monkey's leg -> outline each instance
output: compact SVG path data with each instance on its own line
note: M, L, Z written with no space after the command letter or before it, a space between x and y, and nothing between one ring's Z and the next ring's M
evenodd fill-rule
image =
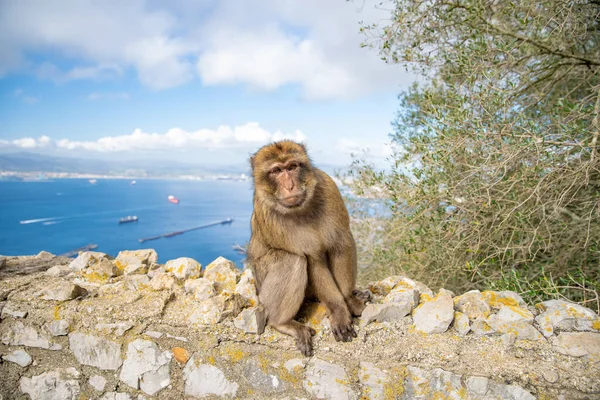
M308 279L307 274L307 258L295 255L279 250L271 250L266 254L253 262L255 270L260 271L261 281L258 295L261 303L265 308L269 325L280 332L296 338L296 345L303 355L308 356L312 355L312 347L311 336L315 334L314 330L293 320L303 302Z
M350 235L346 240L346 246L335 249L328 253L329 262L332 275L339 289L342 294L350 312L354 316L360 316L365 307L366 295L355 290L357 262L356 259L356 250L353 238Z
M318 299L324 304L328 311L331 324L331 328L335 338L338 341L351 341L353 337L357 336L352 323L352 319L344 298L330 272L325 257L319 258L309 257L309 283Z

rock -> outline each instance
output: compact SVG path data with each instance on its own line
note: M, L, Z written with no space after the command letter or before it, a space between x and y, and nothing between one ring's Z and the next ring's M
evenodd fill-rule
M426 294L433 297L433 292L427 286L422 283L403 276L391 276L381 281L369 283L367 287L373 294L385 296L394 290L399 291L403 291L409 289L417 290L422 294Z
M105 378L102 376L98 375L94 375L89 378L89 379L88 383L96 390L100 392L104 391L107 382Z
M457 332L460 336L464 336L471 330L469 318L464 314L462 312L456 311L454 314L454 318L453 325Z
M6 318L6 316L10 316L14 318L24 318L26 317L28 313L27 311L17 310L12 308L12 306L6 305L2 308L1 314L2 318Z
M239 386L237 383L229 381L220 369L208 364L202 364L196 361L194 355L188 362L183 370L183 374L185 385L185 394L189 396L200 397L206 397L211 395L222 396L228 396L235 397Z
M313 358L309 363L306 372L305 379L303 383L303 388L315 398L326 399L354 399L358 396L351 388L349 379L345 372L343 367L332 363L327 362L317 358Z
M286 390L287 386L278 376L265 373L261 369L257 362L253 360L248 360L243 371L243 375L247 382L254 388L265 393L278 393Z
M550 383L554 383L558 382L559 378L559 374L556 371L552 370L546 370L542 372L543 379Z
M428 301L419 305L412 313L413 319L417 330L426 333L442 333L447 330L454 317L454 306L452 296L449 292L444 289L440 289L439 293L435 297Z
M134 389L140 389L149 395L153 395L166 387L170 384L170 361L172 357L171 352L167 351L161 352L157 345L151 341L140 339L129 342L126 358L123 364L119 379Z
M415 289L406 289L402 286L399 291L398 288L393 289L383 300L383 303L392 303L405 305L410 308L408 312L409 312L415 307L419 304L420 292Z
M411 302L407 301L406 303L397 303L375 304L368 304L362 312L360 325L364 326L374 321L379 322L397 321L403 318L411 312L412 308Z
M79 373L72 368L62 370L53 370L30 378L24 377L20 380L20 391L29 395L32 400L78 400L80 391L79 382L75 379L79 377Z
M587 356L595 360L600 359L600 333L588 332L561 332L552 342L553 348L559 353L575 357L580 357Z
M121 349L119 344L96 336L88 335L79 332L69 333L69 346L75 357L80 364L93 366L105 370L117 370L123 362L121 358Z
M522 400L534 400L535 397L517 385L509 385L496 383L485 377L471 376L464 377L438 368L430 370L409 366L407 368L408 374L405 385L405 390L400 398L405 400L412 399L431 399L435 398L454 399L499 399Z
M224 292L222 294L200 302L196 305L195 309L188 319L188 322L193 323L209 325L213 325L218 323L229 316L237 316L240 312L245 302L245 301L238 293Z
M234 325L246 333L263 334L266 323L266 314L264 308L261 306L257 306L242 310L234 320Z
M150 288L156 291L167 290L172 290L175 283L175 281L173 277L164 272L157 272L154 276L149 283Z
M366 362L360 362L358 374L359 381L363 389L364 396L362 397L372 400L382 400L391 396L386 396L385 385L389 380L388 374L384 371L375 367L372 363Z
M181 347L175 347L171 349L171 351L175 360L181 364L186 364L189 359L189 355L186 349L185 349Z
M517 306L501 306L496 314L492 315L488 319L493 319L499 322L505 322L520 321L533 322L534 318L533 314L528 310L524 308Z
M589 331L600 332L600 319L596 313L589 309L574 303L561 300L551 300L536 304L536 308L543 312L534 319L539 326L541 331L544 336L549 337L557 330L568 332L569 331Z
M290 359L284 363L284 367L288 372L293 373L301 371L299 370L304 370L304 369L306 365L306 361L302 359Z
M165 270L173 274L176 278L181 280L197 278L201 276L201 265L195 260L191 258L185 257L181 257L176 259L168 261L165 266Z
M110 261L107 255L103 253L99 252L88 251L82 253L74 260L69 264L69 269L77 271L81 271L94 265L102 261L106 260Z
M542 339L543 337L539 331L535 327L525 320L521 320L505 322L502 322L497 319L491 318L495 316L491 316L486 322L493 331L502 334L513 333L518 340L529 340L533 341Z
M7 345L14 345L18 346L21 345L30 347L34 347L52 350L59 350L63 348L57 345L52 345L49 339L45 336L41 334L34 328L30 326L25 326L21 321L17 321L10 325L2 338L2 342Z
M495 331L488 324L488 323L483 320L473 320L470 327L473 334L480 336L490 335L495 334Z
M131 400L131 396L130 395L126 393L112 392L107 392L98 400Z
M163 333L156 331L145 331L144 334L153 338L158 339L162 337L163 335Z
M491 308L499 309L503 306L517 306L526 309L527 305L521 297L516 293L512 291L483 291L482 294L485 301L489 304Z
M43 260L48 260L54 258L55 256L55 255L49 252L41 250L35 257Z
M21 349L17 349L6 355L2 356L3 359L17 364L22 367L26 367L32 363L32 358L28 353Z
M42 292L41 297L44 300L65 301L73 299L84 295L88 293L86 289L67 281L62 281L56 283L50 287L47 288Z
M246 299L249 306L254 307L259 305L259 301L256 289L256 282L254 277L253 272L250 268L246 268L243 272L238 283L235 288L235 293L239 294Z
M184 289L186 293L192 293L195 299L200 300L206 300L216 295L216 292L214 288L213 283L209 280L205 278L199 278L197 279L188 279L184 285Z
M67 275L72 272L68 265L55 265L44 272L44 275L52 277L63 277Z
M53 321L46 326L49 333L53 336L64 336L68 334L69 328L69 324L66 320L60 319L62 320L57 320Z
M120 251L115 260L115 265L119 271L126 275L135 274L144 274L148 272L150 266L158 262L158 254L152 249L140 249L142 250L126 251Z
M132 328L135 324L128 322L120 322L116 323L103 323L97 324L95 328L99 331L103 331L104 333L113 334L117 336L123 336L125 332Z
M490 314L491 310L489 305L482 294L479 290L472 290L454 298L454 306L456 310L466 315L470 320L477 319L486 319Z
M120 272L113 262L107 259L103 259L80 272L83 279L87 282L95 284L103 284L107 282L111 278L117 276Z
M125 282L131 287L135 290L140 290L149 285L150 281L150 277L147 275L128 275L126 278Z
M217 293L220 293L224 291L235 291L236 287L237 278L239 271L233 262L222 257L219 257L209 264L206 268L203 276L213 282Z
M0 256L0 269L5 267L7 263L7 260L5 256Z
M503 344L506 348L510 348L515 344L517 337L516 333L510 332L502 335L501 336L501 340Z

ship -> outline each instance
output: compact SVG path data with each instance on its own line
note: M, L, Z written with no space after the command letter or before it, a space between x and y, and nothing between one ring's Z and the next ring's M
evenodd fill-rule
M136 216L126 216L128 217L124 217L120 219L119 220L120 225L121 223L136 222L138 221L138 217Z
M96 184L97 182L97 180L95 179L90 179L89 182L91 184Z
M174 204L179 204L179 199L178 199L171 195L168 196L168 201Z
M136 184L136 181L134 180L132 180L130 184L132 185L132 186Z

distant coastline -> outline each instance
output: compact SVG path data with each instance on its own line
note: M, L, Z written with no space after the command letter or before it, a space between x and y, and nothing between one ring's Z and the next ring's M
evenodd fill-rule
M41 182L56 179L122 179L126 180L131 179L157 179L180 180L203 180L201 181L216 180L245 181L249 181L249 176L244 173L229 173L181 174L150 174L146 173L126 174L106 174L86 173L64 172L30 171L0 171L0 181L16 181Z

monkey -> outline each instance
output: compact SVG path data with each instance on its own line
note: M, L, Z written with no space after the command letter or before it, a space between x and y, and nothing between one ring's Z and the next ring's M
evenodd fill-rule
M352 323L352 316L360 316L365 306L365 299L360 291L355 290L357 270L357 255L355 242L349 226L349 216L338 187L330 176L314 166L309 158L304 144L288 140L266 144L250 157L254 190L251 224L251 236L247 251L247 261L254 273L259 300L266 312L268 324L278 331L295 338L297 348L306 356L312 355L312 337L316 331L294 319L305 299L315 297L326 306L331 325L331 329L336 341L348 342L357 336Z

